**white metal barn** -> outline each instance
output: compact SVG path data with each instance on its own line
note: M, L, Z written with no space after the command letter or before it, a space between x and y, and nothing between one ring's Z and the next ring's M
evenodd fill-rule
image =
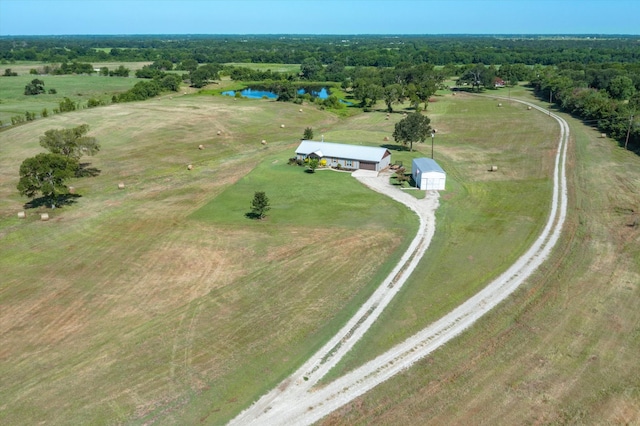
M418 158L412 160L412 177L418 188L424 190L444 190L446 182L446 172L439 166L437 162L432 159L426 158Z

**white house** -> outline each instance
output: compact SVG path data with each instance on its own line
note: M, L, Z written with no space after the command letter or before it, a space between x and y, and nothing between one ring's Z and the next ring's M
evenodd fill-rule
M325 159L328 166L354 170L360 169L377 171L381 171L390 165L391 157L390 151L385 148L360 145L355 145L303 140L296 150L296 158L303 160L308 157L312 158Z
M446 181L446 173L433 159L427 158L417 158L412 160L412 177L418 188L424 190L444 190Z

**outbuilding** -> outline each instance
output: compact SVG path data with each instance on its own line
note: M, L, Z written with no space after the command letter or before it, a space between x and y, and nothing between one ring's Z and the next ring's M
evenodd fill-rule
M303 140L296 150L296 157L301 160L308 158L312 158L325 159L328 167L339 167L344 169L355 170L361 169L365 170L380 171L384 169L390 165L391 157L390 151L385 148L379 147L335 143Z
M437 162L429 158L417 158L412 160L412 177L416 185L416 187L422 190L444 190L446 182L446 173Z

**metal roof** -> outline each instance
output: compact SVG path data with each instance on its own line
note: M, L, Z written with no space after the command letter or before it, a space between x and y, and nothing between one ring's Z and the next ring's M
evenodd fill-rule
M307 155L314 153L318 153L325 157L378 162L382 160L388 152L387 148L358 145L303 140L296 150L296 154Z
M437 172L445 174L447 173L440 167L437 162L429 158L423 157L419 158L413 159L413 162L418 169L423 173L428 172Z

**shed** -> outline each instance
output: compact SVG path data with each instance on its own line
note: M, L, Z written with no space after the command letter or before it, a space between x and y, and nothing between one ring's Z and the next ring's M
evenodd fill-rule
M424 190L444 190L446 182L446 172L439 166L437 162L429 158L417 158L412 160L412 177L418 188Z
M360 169L377 171L381 171L390 165L391 157L390 151L385 148L379 147L335 143L303 140L296 150L296 157L301 160L308 158L326 159L328 166L355 170Z

